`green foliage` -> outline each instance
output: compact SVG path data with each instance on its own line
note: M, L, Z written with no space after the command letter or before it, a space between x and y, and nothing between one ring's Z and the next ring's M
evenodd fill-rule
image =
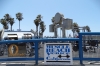
M8 24L10 24L11 28L12 31L12 27L14 23L14 18L10 18L12 17L8 14L5 14L3 19L0 20L0 22L3 26L4 29L8 29L9 28Z
M80 26L76 23L73 23L73 27L76 27L74 28L76 31L77 32L79 33L80 31L78 27ZM74 31L73 29L72 31Z
M89 26L87 24L86 28L87 32L90 32L91 31Z
M23 18L23 17L22 13L18 12L16 15L16 19L18 19L19 23L19 30L20 28L20 22Z
M44 32L46 28L46 24L45 26L44 23L42 20L42 16L41 15L37 15L36 19L34 21L35 26L36 24L37 37L38 35L38 27L40 27L39 30L39 35L43 35Z
M1 19L0 22L3 26L4 29L8 29L8 24L6 20L7 19Z
M40 22L40 29L42 34L45 30L46 28L46 24L45 26L43 21Z
M9 21L11 17L9 14L5 14L4 17L5 20L9 22Z
M17 18L20 22L23 18L22 15L23 17L22 12L21 14L20 12L16 14L16 20Z
M14 23L14 18L10 18L9 24L12 26L15 22Z

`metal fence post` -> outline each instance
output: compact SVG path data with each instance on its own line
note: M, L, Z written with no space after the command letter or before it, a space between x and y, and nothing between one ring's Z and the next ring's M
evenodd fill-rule
M83 64L83 53L82 40L82 34L79 33L79 52L80 64Z
M98 49L98 40L96 40L97 47Z
M35 55L36 65L38 65L38 41L35 41Z

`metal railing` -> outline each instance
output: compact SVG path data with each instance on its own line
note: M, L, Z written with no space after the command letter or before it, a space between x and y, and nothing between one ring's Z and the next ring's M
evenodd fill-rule
M6 44L7 42L7 44L11 43L15 43L26 42L32 42L36 45L32 47L35 49L35 58L30 57L32 58L8 58L10 57L6 58L0 59L0 61L22 61L35 60L36 62L36 64L38 64L38 60L44 60L44 58L39 58L38 53L38 43L41 42L54 41L79 41L79 57L74 57L73 60L79 60L81 65L82 63L83 65L83 60L87 60L100 61L100 58L84 58L83 55L82 42L82 35L100 35L99 31L98 33L97 32L93 33L79 33L79 38L62 38L48 39L39 39L25 40L15 40L11 41L13 40L9 41L11 40L7 41L0 41L0 44Z
M87 32L85 33L79 33L79 50L82 52L79 52L80 56L80 64L83 64L83 60L87 61L86 60L96 61L100 61L100 58L87 58L83 57L83 53L82 44L82 36L85 35L100 35L100 32Z

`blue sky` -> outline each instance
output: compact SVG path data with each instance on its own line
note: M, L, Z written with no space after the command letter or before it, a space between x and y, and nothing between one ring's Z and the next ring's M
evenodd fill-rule
M53 33L50 33L49 30L49 25L52 24L51 19L57 12L63 13L65 18L69 18L73 19L73 21L78 23L80 27L81 26L84 26L89 25L91 29L92 32L99 32L100 30L99 31L100 25L99 27L100 23L100 1L98 0L0 0L0 19L4 17L3 16L7 13L8 13L13 17L15 18L15 24L13 25L13 29L16 30L18 29L18 23L19 25L18 19L17 21L15 15L18 11L19 12L23 13L23 18L24 18L21 22L21 29L24 30L28 30L32 29L36 30L33 20L35 19L38 14L41 14L43 17L42 21L43 20L45 22L46 26L46 30L44 34L46 36L53 36ZM66 30L67 34L71 33L72 34L71 30ZM0 23L0 28L2 28L2 26Z

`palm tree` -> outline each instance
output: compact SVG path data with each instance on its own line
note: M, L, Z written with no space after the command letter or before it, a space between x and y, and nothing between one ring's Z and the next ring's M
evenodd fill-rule
M87 32L91 32L90 28L91 27L87 26L86 27Z
M8 25L7 21L5 19L1 19L0 22L3 26L4 29L8 29L9 28Z
M90 28L87 24L87 26L85 26L87 32L91 32ZM92 37L91 35L88 35L88 43L91 42L89 40L93 38Z
M45 26L43 21L41 21L40 24L40 29L39 33L43 38L43 34L46 28L46 24Z
M14 18L10 18L10 19L9 23L11 27L11 31L12 31L12 27L15 22L14 23Z
M7 24L6 26L2 26L5 28L3 29L8 29L9 28Z
M74 35L75 29L78 34L80 31L78 27L79 27L77 23L73 23L73 27L75 28L72 29L73 35L74 37Z
M11 17L9 14L5 14L4 18L8 23Z
M79 27L77 23L73 23L73 26L77 33L78 32L79 34L80 31L78 27ZM73 29L72 31L74 31Z
M34 21L34 23L36 26L37 38L38 36L38 27L41 21L41 17L42 19L41 15L38 15Z
M16 14L16 19L18 19L19 23L19 31L20 29L20 22L23 18L22 15L23 17L22 12L21 14L20 12Z
M41 22L41 18L43 18L40 14L39 15L38 14L36 18L40 20Z
M7 24L8 25L3 27L8 28L8 26L11 16L9 14L5 14L4 17L5 21L6 19Z

